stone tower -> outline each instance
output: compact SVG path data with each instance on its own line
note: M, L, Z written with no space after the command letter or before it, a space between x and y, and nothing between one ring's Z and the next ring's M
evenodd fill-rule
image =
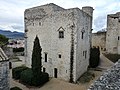
M26 66L32 67L31 66L31 59L33 47L33 42L36 35L37 35L40 41L42 50L42 54L43 72L49 73L49 76L65 80L67 81L76 82L77 79L86 71L89 64L91 35L92 23L92 15L93 11L92 7L84 8L83 7L84 11L77 8L65 9L59 6L52 3L44 5L36 7L35 7L28 9L25 10L25 39L26 43L25 44L25 48Z
M115 14L109 14L107 17L107 29L106 44L106 49L108 53L113 53L120 54L120 12L119 12Z

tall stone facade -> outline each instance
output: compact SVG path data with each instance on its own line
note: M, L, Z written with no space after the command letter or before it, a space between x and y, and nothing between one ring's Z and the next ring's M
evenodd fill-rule
M106 31L102 32L92 33L92 47L99 47L101 49L99 50L105 51L106 49Z
M1 48L0 49L0 90L10 90L9 83L9 66L8 68L9 65L8 58L5 54Z
M115 53L120 54L120 12L119 12L115 14L109 14L107 17L107 29L106 44L106 49L108 53Z
M65 9L52 3L48 4L28 9L25 10L25 18L24 16L25 22L25 60L26 66L31 67L31 59L33 47L33 43L36 36L36 34L39 38L41 47L42 47L42 59L43 71L49 73L50 77L53 77L61 79L68 81L71 81L76 82L76 81L87 69L89 63L90 47L91 38L92 18L93 8L91 7L83 7L81 11L79 8L77 8Z

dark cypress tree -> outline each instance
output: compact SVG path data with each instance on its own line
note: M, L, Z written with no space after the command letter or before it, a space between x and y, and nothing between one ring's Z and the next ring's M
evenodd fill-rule
M34 43L32 55L32 67L33 75L33 79L35 83L34 82L35 85L39 83L40 76L42 72L41 71L42 65L41 58L42 60L41 55L41 53L42 49L39 42L39 38L36 36Z

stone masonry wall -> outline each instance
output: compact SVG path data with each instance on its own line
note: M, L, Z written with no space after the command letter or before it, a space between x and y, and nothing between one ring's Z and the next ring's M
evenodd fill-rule
M113 66L102 74L100 78L93 83L88 90L120 90L120 60L113 65L115 66Z
M9 62L7 61L0 61L0 90L9 90L10 89L9 84L9 70L8 66Z
M102 50L105 50L106 46L106 32L99 32L97 33L92 33L92 47L99 47L101 51Z

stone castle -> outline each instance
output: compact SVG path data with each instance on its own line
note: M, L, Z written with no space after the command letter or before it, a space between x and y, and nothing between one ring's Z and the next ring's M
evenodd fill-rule
M106 50L106 52L116 54L120 54L120 12L119 12L115 14L111 14L107 15L107 31L103 32L96 33L92 34L92 46L96 46L97 48L97 46L104 50Z
M42 56L43 72L45 72L49 73L50 77L53 77L69 81L77 82L75 81L86 71L89 64L90 50L91 42L91 38L92 20L93 8L91 7L83 7L81 11L79 8L75 8L65 9L59 6L52 3L51 3L49 4L48 4L28 9L25 10L25 18L24 16L25 22L25 62L26 66L31 67L31 59L33 47L33 43L36 36L36 34L39 38L41 47L42 47Z

